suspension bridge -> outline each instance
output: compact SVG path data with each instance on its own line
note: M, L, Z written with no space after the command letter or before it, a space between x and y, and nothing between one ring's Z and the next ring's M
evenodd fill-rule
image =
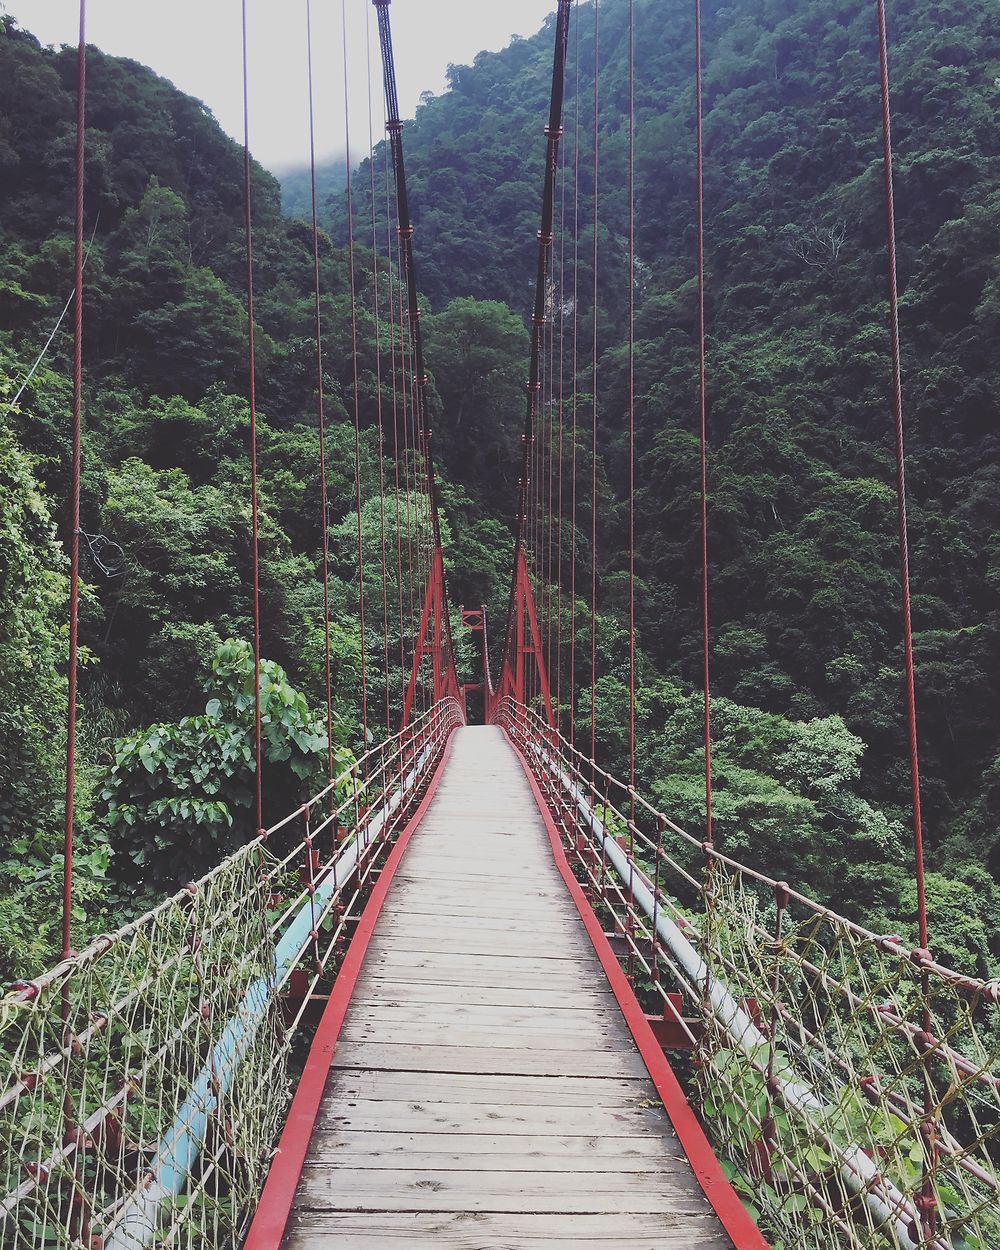
M63 952L49 973L13 985L0 1000L0 1241L4 1247L88 1250L368 1247L878 1247L977 1250L1000 1246L997 1155L1000 1130L1000 985L963 976L936 961L925 913L907 557L885 6L877 0L901 571L920 932L911 939L873 932L835 913L775 865L773 877L737 862L713 838L708 597L700 9L695 5L705 770L705 827L692 834L655 807L635 786L635 643L630 651L629 776L616 778L595 760L593 683L587 744L573 723L574 688L552 690L549 675L565 644L539 600L562 593L562 453L543 410L561 400L546 359L564 81L573 0L557 0L535 299L512 570L498 664L491 664L487 607L452 612L431 434L388 0L375 0L397 226L392 371L402 423L394 427L396 518L381 533L382 564L408 561L399 589L401 724L390 733L388 630L385 634L386 735L337 776L330 751L327 785L267 829L263 821L251 174L248 126L244 144L252 487L257 837L139 919L74 951L70 942L79 573L86 51L81 4L77 173L72 580ZM322 339L313 157L318 425L324 431ZM479 641L480 672L459 676L453 630ZM634 116L632 27L628 52L629 200ZM359 566L365 727L369 718L364 621L364 568ZM321 452L323 575L328 588L325 463ZM626 416L634 487L632 399ZM630 554L629 601L634 626L634 560ZM474 694L484 724L468 724ZM404 612L404 579L418 610ZM589 553L579 581L596 576Z

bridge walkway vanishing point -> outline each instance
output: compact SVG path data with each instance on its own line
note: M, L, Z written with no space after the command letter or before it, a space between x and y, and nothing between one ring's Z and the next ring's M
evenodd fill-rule
M412 1249L568 1246L716 1250L733 1244L707 1201L670 1123L554 858L548 835L525 774L501 729L480 727L457 730L438 787L393 878L341 1029L284 1241L287 1250L369 1250L395 1243Z

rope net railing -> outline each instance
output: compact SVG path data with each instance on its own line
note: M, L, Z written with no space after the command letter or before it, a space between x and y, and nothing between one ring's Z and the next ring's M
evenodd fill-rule
M35 980L16 983L0 1000L0 1047L7 1083L0 1091L0 1244L6 1249L135 1250L156 1245L216 1248L237 1245L268 1166L290 1093L299 1025L319 984L334 977L362 905L396 835L410 818L463 713L450 697L377 746L261 836L134 922L97 939Z
M790 885L758 873L697 840L572 746L537 712L507 697L497 705L495 720L507 730L539 782L577 876L613 941L632 984L651 1019L668 1023L677 1043L693 1052L693 1097L734 1185L777 1246L804 1248L900 1246L945 1250L986 1250L1000 1245L1000 983L961 976L895 935L878 935L824 907Z

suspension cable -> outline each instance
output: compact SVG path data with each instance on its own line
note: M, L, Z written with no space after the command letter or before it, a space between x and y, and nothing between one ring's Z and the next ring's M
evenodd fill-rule
M415 573L414 536L416 529L415 500L411 485L412 460L410 455L411 401L409 354L405 327L404 264L397 214L396 233L398 316L400 355L400 371L399 384L403 445L403 478L406 530L408 617L408 635L415 644L415 626L416 618L414 596Z
M556 611L556 666L555 679L556 687L555 702L557 727L562 730L563 603L564 452L565 448L565 319L566 269L565 229L566 221L566 148L563 144L560 155L559 291L558 364L558 438L557 485L556 584L557 588Z
M904 427L901 373L901 351L898 314L898 294L893 183L893 165L885 5L883 0L876 0L879 38L883 163L885 198L889 323L892 365L892 385L901 594L901 608L904 642L906 700L913 814L913 827L920 944L926 948L929 941L926 899L920 779L912 631L904 441Z
M375 332L376 392L378 435L379 520L379 532L381 563L385 726L387 737L391 732L389 653L388 576L386 552L385 483L384 448L385 443L382 386L382 359L379 287L379 249L376 208L375 158L372 100L371 45L370 10L366 10L365 26L368 118L369 164L373 263L372 276L373 311Z
M388 10L389 0L373 0L377 12L382 55L386 111L386 128L389 135L396 190L399 235L402 247L407 287L408 314L413 360L417 429L421 432L434 545L440 548L440 530L438 517L436 483L426 402L427 377L425 371L412 243L414 231L410 217L402 147L402 122L400 118Z
M635 345L634 332L635 310L635 194L634 171L635 123L634 0L628 0L628 41L627 45L628 103L628 123L627 186L629 229L628 258L628 452L629 461L628 560L629 632L629 784L635 790L636 706L635 580Z
M346 0L341 0L341 17L344 87L346 198L351 325L353 408L354 418L355 488L357 553L359 585L360 665L362 727L364 744L368 741L366 632L364 578L364 560L362 510L362 458L361 449L357 317L357 298L355 286L355 268L350 140L349 68L346 9Z
M241 0L242 62L244 142L244 196L248 331L247 352L250 432L249 445L251 480L252 544L251 551L254 658L255 758L255 807L258 834L263 830L261 693L260 684L261 652L261 634L259 576L259 511L258 507L255 338L254 315L252 205L252 172L249 139L249 96L247 42L247 15L246 0Z
M577 22L574 38L575 52L574 186L574 219L572 353L571 449L571 504L570 603L569 708L569 742L575 746L576 690L576 583L578 540L578 441L579 293L580 240L579 230L580 208L580 143L581 127L580 98L580 26Z
M547 329L548 345L548 357L546 419L547 450L546 473L547 484L546 525L545 606L546 618L546 672L551 675L552 665L554 583L554 555L553 538L554 534L555 440L555 318L550 315ZM550 291L554 296L554 286L550 283Z
M599 259L599 112L600 32L600 0L594 0L594 111L593 134L593 239L592 262L593 269L592 320L592 358L591 365L592 387L591 407L592 429L591 454L591 562L590 635L590 757L592 761L596 758L596 632L597 610L597 523L598 501L597 468L598 424L598 309L599 287L598 265Z
M326 712L328 744L327 756L328 776L333 775L333 729L330 636L329 555L327 513L327 492L321 303L316 174L311 0L306 0L307 71L309 110L310 174L314 289L314 305L317 405L319 441L324 641Z
M710 845L713 841L712 798L712 761L710 676L707 472L705 290L704 240L703 109L701 30L701 0L695 0L695 79L697 239L699 421L701 557L702 587L703 732L705 756L705 839Z
M29 384L42 363L72 306L75 298L75 285L42 347L28 371L24 376L12 398L4 401L8 414L12 414ZM84 254L83 265L85 270L93 247L100 219L100 212L98 211L89 241Z
M396 279L401 274L400 255L397 237L395 270L390 260L390 340L393 377L393 424L394 480L397 544L397 593L400 636L399 641L401 701L406 690L406 673L404 635L403 544L403 521L405 515L406 533L406 618L409 624L408 637L413 637L412 552L410 536L410 510L406 426L405 353L401 298L397 301ZM392 212L390 206L388 161L386 169L387 228L387 248L391 257ZM400 459L403 463L403 481L402 512L400 501ZM399 371L397 375L396 332L397 323L399 328ZM402 423L402 442L400 436L400 423Z
M73 881L73 849L76 777L75 761L78 673L80 539L81 535L82 421L83 268L84 264L83 226L84 212L86 90L86 0L79 0L79 21L75 175L74 235L74 337L71 424L70 556L69 636L65 814L64 835L62 927L61 957L65 960L70 955Z
M928 956L929 929L927 911L918 736L914 669L905 470L904 422L902 394L893 176L893 164L886 19L884 0L876 0L878 32L889 317L891 355L895 469L907 723L911 788L914 859L920 949ZM922 1241L932 1242L936 1235L938 1202L933 1181L937 1171L937 1100L929 1067L924 1065L923 1072L922 1189L918 1204ZM928 972L922 969L922 1010L924 1034L930 1036L933 1023L929 1000L930 990Z
M398 231L406 283L407 310L412 358L413 410L415 433L415 449L422 453L423 462L425 505L430 533L428 548L428 578L433 575L434 562L440 559L441 577L442 644L447 648L449 670L453 670L454 654L446 574L444 570L437 484L427 397L428 379L425 366L413 248L414 229L410 215L404 164L402 138L403 124L400 117L389 13L389 0L372 0L377 14L382 61L387 130L394 174Z
M519 483L519 501L515 526L515 544L504 648L502 653L505 663L512 661L515 636L512 618L515 601L518 561L530 540L528 526L531 510L530 487L538 398L541 391L540 373L544 328L546 324L546 289L552 250L555 182L558 160L559 143L562 133L562 116L570 8L573 0L559 0L556 21L549 117L544 130L547 145L540 228L538 238L534 307L531 325L531 348L522 452L522 468Z

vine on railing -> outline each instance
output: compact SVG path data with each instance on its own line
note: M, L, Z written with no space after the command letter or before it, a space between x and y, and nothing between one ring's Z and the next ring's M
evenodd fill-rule
M462 713L455 699L438 703L400 734L380 744L281 822L135 922L95 941L36 980L16 984L0 1000L0 1244L7 1250L141 1250L161 1244L211 1250L236 1245L266 1170L289 1095L288 1060L295 1033L318 982L334 975L356 914L396 834L409 818ZM296 1006L286 996L294 972L304 973L305 987Z
M507 698L496 713L537 777L584 890L623 950L622 961L646 1010L667 1019L695 1053L696 1102L734 1185L778 1246L811 1250L846 1247L946 1250L996 1250L1000 1242L1000 983L961 976L894 935L878 935L836 914L789 886L742 865L692 837L630 788L580 754L534 711ZM925 1004L933 1026L923 1025Z

